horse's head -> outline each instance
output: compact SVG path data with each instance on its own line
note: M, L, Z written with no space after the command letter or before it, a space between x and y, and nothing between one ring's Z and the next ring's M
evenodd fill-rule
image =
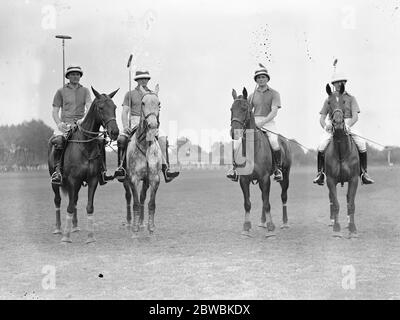
M231 109L231 135L232 139L237 140L243 136L244 130L247 126L250 120L251 107L247 99L248 94L246 88L243 88L242 95L238 96L234 88L232 91L232 96L234 100Z
M345 90L344 83L341 83L340 88L338 92L338 94L333 94L331 88L329 84L326 85L326 91L328 95L328 103L331 107L333 110L331 114L331 117L333 129L335 133L342 132L346 131L345 130L344 113L341 107L343 96L343 94Z
M158 116L159 118L160 101L158 97L159 87L157 84L155 91L147 92L143 91L144 94L142 98L141 117L144 124L149 130L150 135L152 133L156 133L156 129L157 129L159 125ZM149 139L152 140L151 136Z
M112 140L117 140L119 133L119 131L116 120L116 106L112 100L113 96L117 93L118 89L108 95L98 93L92 86L92 90L96 98L93 103L95 104L99 123L106 129L108 134Z

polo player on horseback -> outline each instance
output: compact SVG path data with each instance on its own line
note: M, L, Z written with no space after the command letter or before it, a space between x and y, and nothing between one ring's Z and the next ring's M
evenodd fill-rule
M257 84L257 88L254 93L249 96L248 99L254 111L254 114L256 126L267 134L273 153L273 158L275 165L274 180L278 182L282 181L283 179L281 164L281 151L279 146L275 120L274 120L277 115L279 107L281 109L280 95L277 91L268 86L267 84L270 80L270 76L266 68L260 64L260 69L255 70L254 79ZM226 176L233 181L238 181L238 175L234 165L233 169ZM238 149L235 146L234 151Z
M62 159L63 153L68 137L75 126L82 121L92 102L88 88L82 86L79 82L83 74L82 67L75 65L71 65L66 69L65 77L70 81L64 87L57 90L53 100L53 105L52 116L57 126L57 128L50 140L51 143L54 147L54 162L55 170L51 177L51 183L55 185L62 185ZM105 167L105 151L103 146L103 166L101 176L99 181L101 185L105 184L107 179Z
M124 98L123 105L122 115L121 115L123 127L123 131L119 136L117 140L118 152L118 167L114 174L117 179L122 182L125 178L126 174L126 151L129 139L131 138L136 131L140 122L142 107L142 99L144 95L144 92L151 92L151 90L146 86L151 78L148 71L136 71L134 79L138 84L134 90L127 92ZM168 159L165 155L161 147L163 155L162 160L162 170L166 184L179 175L179 172L170 172L169 168L169 164L166 159ZM155 137L158 141L158 136ZM168 152L168 150L164 151Z
M363 184L370 184L374 183L367 173L367 155L366 142L358 134L358 132L354 126L358 120L358 114L360 111L358 104L354 96L350 95L347 91L343 91L343 106L332 106L329 102L328 97L325 101L323 107L320 112L321 115L320 120L320 124L324 131L318 149L317 165L318 169L318 175L312 182L320 185L324 185L325 174L324 171L324 153L326 148L331 140L333 131L332 126L332 116L334 109L339 108L343 111L346 130L351 136L356 145L359 152L360 166L360 175ZM332 79L331 84L334 86L335 90L332 95L336 96L338 100L341 85L345 85L347 81L347 78L340 74L335 73ZM326 121L327 115L330 118Z

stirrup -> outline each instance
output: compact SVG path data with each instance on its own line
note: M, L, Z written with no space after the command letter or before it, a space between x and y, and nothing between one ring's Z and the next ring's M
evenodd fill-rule
M125 168L121 166L122 167L118 167L114 174L113 178L117 178L117 180L122 181L124 180L126 176L126 172Z
M361 184L372 184L374 183L374 179L373 181L368 175L366 171L362 172L360 176L361 176Z
M56 171L54 172L53 173L51 177L51 183L55 185L61 185L62 183L62 174Z
M324 185L324 183L326 176L324 172L322 171L321 170L318 174L318 175L313 181L313 183L315 183L322 186Z
M235 182L237 182L239 177L239 176L236 171L235 169L231 169L226 175L226 177L230 179Z

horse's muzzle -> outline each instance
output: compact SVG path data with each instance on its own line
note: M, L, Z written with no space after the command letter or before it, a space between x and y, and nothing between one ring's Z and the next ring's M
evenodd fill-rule
M113 141L118 139L119 133L119 129L117 125L116 126L116 122L115 124L109 125L107 126L107 130L108 134Z

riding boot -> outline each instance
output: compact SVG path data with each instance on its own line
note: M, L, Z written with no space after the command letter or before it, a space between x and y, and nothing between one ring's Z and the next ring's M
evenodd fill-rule
M102 165L100 177L99 182L100 185L104 185L108 182L106 181L110 181L114 179L114 177L110 175L107 175L106 160L106 156L105 145L103 145L99 148L101 148L102 158Z
M168 183L170 182L180 174L181 173L177 171L175 172L171 172L169 168L170 167L169 163L168 148L168 141L166 141L165 160L166 163L162 163L162 170L164 177L165 182ZM155 137L158 142L159 138L157 134ZM162 150L161 146L160 147Z
M281 163L281 150L273 150L273 159L275 164L274 179L275 181L279 182L283 180L282 168Z
M126 167L125 146L121 145L119 146L118 147L118 167L115 172L114 174L114 178L116 178L121 182L123 182L126 176Z
M64 149L55 147L54 150L54 162L55 170L52 175L51 178L51 183L55 185L61 185L62 183L62 171L61 173L62 160L63 150Z
M170 182L179 175L180 172L170 172L169 169L168 165L163 163L162 166L162 170L166 184Z
M322 152L318 151L317 162L318 173L316 178L312 182L322 186L324 185L325 176L324 169L324 152Z
M373 184L374 182L374 181L367 173L367 152L361 152L359 153L360 163L360 172L362 184Z

